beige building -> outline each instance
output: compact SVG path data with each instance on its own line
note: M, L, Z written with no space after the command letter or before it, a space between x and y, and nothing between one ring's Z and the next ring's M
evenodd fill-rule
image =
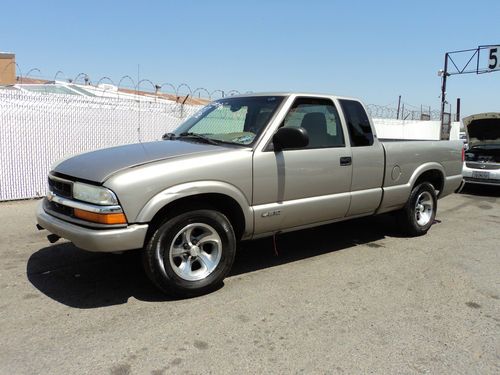
M9 53L0 52L0 85L11 85L16 83L16 73L15 54Z

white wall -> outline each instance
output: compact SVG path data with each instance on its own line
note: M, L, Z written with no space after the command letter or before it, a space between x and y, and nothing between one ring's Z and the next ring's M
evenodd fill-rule
M440 121L401 120L373 118L373 121L379 138L396 139L415 139L440 140ZM460 122L452 122L452 126L450 134L450 139L455 140L459 139Z

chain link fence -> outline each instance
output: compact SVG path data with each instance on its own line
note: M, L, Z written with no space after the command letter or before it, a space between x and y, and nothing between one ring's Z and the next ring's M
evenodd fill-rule
M200 109L201 105L189 105L167 100L133 100L129 99L70 95L55 95L3 89L0 94L0 201L30 198L43 196L46 192L46 177L52 163L62 158L86 151L123 144L159 140L164 133L172 131L185 119Z
M173 131L183 120L197 112L207 100L198 102L185 100L207 90L201 88L193 90L184 84L177 87L173 95L160 95L140 96L117 92L115 96L107 96L105 91L97 96L69 95L62 93L48 93L42 84L39 92L10 89L0 89L0 201L31 198L46 195L46 177L52 163L62 158L84 152L123 144L159 140L164 133ZM374 119L377 127L381 131L390 125L391 132L402 130L398 124L386 123L385 119L415 120L439 120L440 112L406 105L399 109L371 104L367 106L367 110ZM213 93L205 92L210 99L237 94L235 90L228 92L217 90ZM234 121L233 117L243 115L239 113L229 113L225 120L229 125ZM180 94L180 89L186 89L188 95L183 98ZM420 125L430 122L424 121Z

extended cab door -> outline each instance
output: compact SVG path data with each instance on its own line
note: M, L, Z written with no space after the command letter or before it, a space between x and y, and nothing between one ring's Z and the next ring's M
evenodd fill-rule
M350 202L350 189L352 170L350 148L346 147L345 136L339 113L333 101L328 98L306 97L296 97L280 125L287 127L302 127L307 130L309 137L309 145L303 148L274 151L271 142L255 152L253 166L254 177L253 202L256 235L311 224L342 218L347 214Z
M385 160L383 147L378 140L371 124L368 116L363 106L359 101L346 99L339 99L340 106L348 129L352 155L353 170L351 188L351 203L347 216L353 216L370 214L375 212L381 202Z

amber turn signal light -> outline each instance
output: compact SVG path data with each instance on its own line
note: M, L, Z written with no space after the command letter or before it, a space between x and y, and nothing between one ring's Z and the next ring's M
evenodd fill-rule
M124 213L96 213L83 210L74 208L74 216L81 219L92 222L103 224L126 224L127 222Z

